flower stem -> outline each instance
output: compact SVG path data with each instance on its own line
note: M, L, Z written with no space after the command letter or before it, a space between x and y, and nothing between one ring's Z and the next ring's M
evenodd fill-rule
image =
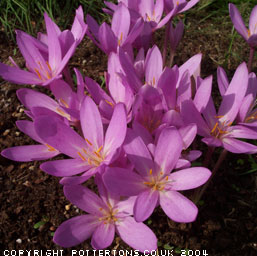
M227 151L225 148L220 155L218 160L215 165L212 171L212 173L209 179L204 185L198 192L195 196L194 198L194 202L197 204L200 200L207 187L208 187L211 181L217 172L219 170L220 166L226 157L227 153Z
M206 154L205 155L204 162L203 160L203 165L204 167L208 167L213 153L215 148L216 147L208 146L208 150Z
M170 58L169 67L172 67L173 62L175 54L175 51L174 50L170 48Z
M250 47L250 54L248 62L248 71L250 74L252 66L252 65L254 54L254 47Z
M168 22L165 29L165 37L163 47L162 58L163 56L163 65L165 66L166 61L167 49L168 39L169 35L170 25L172 23Z

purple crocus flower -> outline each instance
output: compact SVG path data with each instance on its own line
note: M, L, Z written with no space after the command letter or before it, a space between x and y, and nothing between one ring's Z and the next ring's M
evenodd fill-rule
M245 98L244 98L241 106L239 111L237 120L238 124L248 126L246 127L252 128L256 130L257 128L257 112L256 105L257 85L257 79L255 74L250 72L249 76L248 87Z
M53 21L49 17L46 13L44 15L45 19L47 34L47 45L39 40L32 37L24 32L17 30L16 33L17 42L20 50L23 56L26 61L26 66L29 71L22 70L16 65L12 67L2 63L0 63L0 75L4 79L14 83L21 84L33 84L45 86L49 84L56 79L60 79L62 75L63 70L66 66L70 58L73 54L77 45L81 41L80 37L73 39L72 43L68 47L64 48L61 37L59 37L59 29ZM75 24L74 33L76 34L77 30Z
M124 106L121 102L115 106L111 120L104 136L103 126L100 114L96 105L90 97L86 97L82 103L80 114L81 127L83 132L84 138L82 137L70 127L58 119L46 116L42 116L35 119L35 128L40 137L49 144L63 153L71 157L72 159L57 160L44 163L40 166L42 170L54 176L67 177L62 180L62 184L69 184L73 182L77 184L85 181L100 170L106 165L108 165L118 158L119 154L119 149L123 142L125 137L127 124L126 119L126 111ZM80 173L84 173L79 177L69 177Z
M57 114L64 118L64 120L72 121L70 114L66 112L65 107L67 103L64 99L61 99L59 103L50 97L45 94L36 91L31 89L26 88L22 88L22 89L17 90L17 95L22 104L27 108L26 113L29 116L33 119L39 116L40 115L44 115L52 112Z
M257 139L257 133L250 129L241 125L232 125L237 116L246 92L248 84L248 71L245 63L242 63L237 69L232 80L223 95L221 104L217 114L212 98L210 97L209 101L205 109L201 111L203 115L201 115L200 110L195 106L198 105L191 100L183 101L181 108L181 114L185 123L197 123L198 134L205 137L201 140L210 146L217 147L223 146L227 150L233 153L257 153L257 147L244 141L238 140L235 138L253 139ZM199 96L199 101L203 98Z
M108 190L119 195L128 196L137 196L134 208L134 216L137 222L144 221L150 216L157 205L160 205L168 217L177 222L191 222L195 220L198 212L197 208L192 202L177 191L191 189L199 186L205 183L212 173L207 169L200 167L190 168L170 173L176 165L181 153L183 146L182 140L179 132L174 127L164 128L160 135L155 149L153 153L153 160L151 154L141 138L135 134L132 130L128 129L126 140L124 144L124 149L127 154L128 159L134 164L136 171L132 171L120 168L107 167L106 171L103 175L104 182Z
M22 120L18 120L16 124L20 131L21 131L30 137L34 140L40 143L42 145L32 145L18 146L5 149L1 152L1 155L5 157L14 161L22 162L26 162L38 160L43 160L55 157L56 156L61 153L59 151L42 140L37 134L34 127L34 123L30 121Z
M88 14L86 19L89 29L87 33L91 40L103 51L108 55L112 52L116 52L118 46L125 49L128 47L130 51L131 45L141 32L143 28L143 20L139 17L136 22L132 26L131 20L130 13L126 6L120 2L114 13L112 20L111 27L104 22L100 27L95 20Z
M176 26L175 29L171 23L169 34L170 47L174 53L182 37L184 30L184 26L183 21L180 20Z
M165 10L167 13L171 11L171 10L175 10L173 15L175 15L182 12L186 11L191 8L199 2L199 0L189 0L191 1L183 0L164 0L164 6Z
M116 196L110 194L106 190L98 176L96 176L100 197L90 190L80 185L68 186L64 186L64 194L71 203L77 206L88 214L75 217L64 222L59 226L54 235L53 241L63 247L71 247L81 243L91 237L91 244L96 249L103 249L111 245L114 238L115 232L120 236L123 241L133 248L142 252L145 250L151 251L157 249L157 239L153 232L143 223L136 222L132 216L135 198L132 197L122 201Z
M241 16L240 13L234 4L230 3L229 6L229 10L230 16L235 28L239 34L243 37L250 46L253 47L257 46L257 5L254 7L251 13L249 21L249 29L247 29Z

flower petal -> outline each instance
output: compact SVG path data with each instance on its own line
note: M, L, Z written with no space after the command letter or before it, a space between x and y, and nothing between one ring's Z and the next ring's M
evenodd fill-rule
M161 133L156 146L154 160L159 166L161 171L165 173L169 173L175 166L180 156L183 146L183 142L179 132L178 131L175 127L168 127L170 128L165 128Z
M137 135L133 130L129 129L127 129L127 135L124 144L124 149L126 153L129 160L134 164L137 171L143 176L149 175L148 174L150 169L153 169L153 163L152 158L149 151L143 141L142 138Z
M0 76L4 79L10 82L18 84L41 84L42 82L36 75L30 72L23 70L20 69L16 67L13 67L0 63Z
M247 89L248 83L248 72L247 68L246 63L242 63L242 64L238 66L237 70L236 70L231 82L228 87L224 95L218 112L218 116L224 116L218 120L221 122L225 121L226 123L233 122L236 117Z
M83 100L81 107L80 115L82 131L83 131L84 137L86 139L94 146L96 150L102 146L103 146L103 127L101 117L97 107L93 100L88 96Z
M171 180L170 187L173 190L185 190L192 189L198 187L202 185L208 180L211 175L211 173L207 168L201 167L193 167L191 168L185 169L171 173L169 176L169 180Z
M218 67L217 72L217 79L219 90L222 97L225 93L228 87L229 83L227 76L223 68L222 67Z
M45 94L41 93L31 89L24 88L17 90L17 96L24 106L30 110L34 107L44 107L53 111L56 112L59 105L57 102L50 97Z
M199 87L196 92L194 99L194 103L197 109L200 113L205 109L209 101L210 95L211 97L212 83L212 76L208 76L210 77L205 78L201 83Z
M22 162L26 162L38 160L45 160L54 157L60 153L59 151L55 150L54 151L50 150L47 146L43 145L27 145L25 146L20 146L8 148L2 151L1 154L3 156L14 161Z
M145 252L143 251L148 250L150 252L157 249L157 239L155 235L150 228L149 228L143 223L139 223L134 220L134 218L130 217L126 217L122 222L118 222L116 225L117 230L122 240L135 250L139 250L141 252Z
M64 193L66 197L70 202L78 207L84 211L94 215L101 216L102 214L100 209L106 207L101 198L98 196L93 192L87 188L81 185L74 185L70 186L66 185L68 186L64 186Z
M226 138L225 138L222 140L224 148L229 151L233 153L243 153L252 154L257 153L257 146L253 145L249 143L232 138L228 138L230 137Z
M126 135L127 125L127 119L126 110L124 104L120 103L119 103L115 105L115 106L112 117L106 132L104 145L103 152L104 155L108 155L115 152L123 143Z
M118 39L119 45L123 45L122 44L126 39L129 31L130 25L130 14L128 8L122 3L121 2L118 6L117 10L114 12L111 25L111 28L115 35Z
M106 185L107 189L116 194L124 196L133 196L137 195L146 189L146 187L143 183L143 180L141 176L132 171L126 169L114 167L108 167L107 166L106 171L103 175L104 184Z
M179 222L186 223L195 221L196 218L198 213L198 210L194 203L185 197L180 193L175 191L165 191L162 193L160 193L160 204L163 210L167 216L171 219L176 222Z
M154 46L153 48L149 50L146 57L145 66L145 80L146 84L151 85L156 88L159 78L161 75L163 68L163 64L161 52L157 46Z
M135 202L134 209L134 217L137 222L142 222L146 220L151 215L157 204L159 196L159 192L158 190L154 190L149 188L143 192L140 193L137 198Z
M240 14L240 13L234 4L230 3L229 4L229 10L230 16L235 28L242 37L246 40L248 39L248 33L241 15Z
M63 177L75 175L80 173L86 171L92 167L88 165L87 165L80 159L65 159L63 160L49 161L44 163L40 165L40 169L51 175L59 177Z
M79 244L88 239L92 234L98 225L96 221L97 218L94 216L89 214L89 215L76 216L62 223L55 232L54 235L53 241L57 244L65 248L74 246Z
M103 221L97 228L93 234L92 238L91 243L94 248L98 250L103 249L109 246L110 246L113 241L115 233L115 225L111 223L106 223L106 225Z
M49 118L49 116L41 116L35 119L35 129L37 133L41 138L44 141L56 149L65 154L73 158L78 158L81 156L77 153L86 147L86 142L70 127L61 121L57 118L52 118L54 117Z

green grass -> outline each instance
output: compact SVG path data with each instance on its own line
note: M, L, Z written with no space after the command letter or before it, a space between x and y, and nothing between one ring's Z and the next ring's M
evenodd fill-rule
M99 0L72 0L68 1L46 0L0 0L0 17L1 27L3 28L9 39L15 40L15 29L20 29L30 34L34 35L43 28L43 13L47 12L52 19L56 22L61 29L65 29L68 25L72 23L75 12L79 5L82 5L85 13L88 13L99 21L101 21L107 17L102 11L104 5L103 1Z

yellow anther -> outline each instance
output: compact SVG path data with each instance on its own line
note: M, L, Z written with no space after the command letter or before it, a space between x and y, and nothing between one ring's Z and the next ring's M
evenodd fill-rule
M102 150L103 146L100 146L96 152L98 153Z
M218 126L218 122L217 122L211 131L212 134L214 131L215 131Z
M38 69L34 68L36 69L34 69L38 76L41 81L42 79L42 77Z
M36 62L39 64L41 70L43 70L42 66L40 62L41 61Z
M176 3L177 7L179 5L179 1L177 1Z
M45 145L48 147L48 151L55 151L57 150L48 144Z
M96 151L94 151L94 153L97 157L101 158L101 155Z
M92 146L92 144L89 140L85 138L86 142L91 146Z
M86 161L85 157L79 152L77 152L77 153L82 160L85 161Z
M160 173L160 175L163 175L164 174L162 170Z
M123 32L121 32L120 38L118 40L118 46L120 46L122 42L123 36Z
M153 77L153 85L155 85L155 77Z
M147 13L147 17L148 21L151 21L151 19L149 15Z
M101 211L104 209L101 207L98 209Z
M66 116L67 115L64 111L59 108L56 108L57 112L59 112L62 116Z
M152 169L150 169L149 174L152 175Z
M169 177L167 176L166 175L165 180L168 181Z
M52 72L51 66L50 65L48 61L46 61L47 66L50 71Z
M69 105L65 102L67 101L64 101L61 97L60 102L67 108L69 108Z
M51 77L48 71L46 71L46 75L48 79L51 79Z
M111 102L107 100L104 101L112 107L115 105Z
M220 115L218 116L219 115L215 116L215 118L219 118L217 119L224 117L224 115Z
M249 38L251 34L251 33L249 29L247 29L248 35Z
M89 165L92 165L92 162L90 158L87 159Z
M82 148L84 149L82 149L85 154L87 155L88 154L86 150L87 149Z

